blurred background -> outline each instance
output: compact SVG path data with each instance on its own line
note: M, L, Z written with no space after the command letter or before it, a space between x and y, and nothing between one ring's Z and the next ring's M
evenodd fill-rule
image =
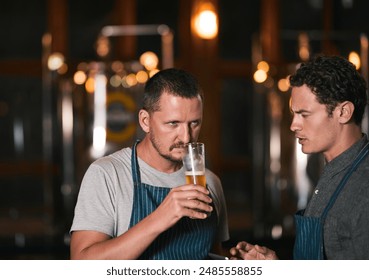
M289 92L287 78L301 62L318 53L335 54L350 58L367 81L368 75L368 23L369 2L364 0L154 0L3 0L0 11L1 40L0 53L0 259L69 259L69 230L81 179L89 164L99 157L130 145L143 135L137 125L137 114L144 85L148 78L157 71L171 67L183 68L195 74L205 91L205 119L200 139L206 144L207 164L221 178L227 202L231 239L225 246L230 247L241 239L269 246L278 252L280 258L291 258L294 234L293 215L296 210L304 207L323 165L321 157L302 155L289 128L291 116L288 108ZM363 131L369 130L367 114L363 124Z

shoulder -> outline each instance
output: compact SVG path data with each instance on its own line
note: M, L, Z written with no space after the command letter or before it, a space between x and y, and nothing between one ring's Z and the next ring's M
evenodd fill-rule
M206 169L206 179L209 190L209 191L217 197L223 197L223 190L221 181L219 177L209 169Z
M91 163L86 172L83 181L85 182L98 181L102 180L106 182L111 181L115 182L117 177L129 175L131 171L130 157L130 148L125 148L106 156L100 158Z
M205 172L207 181L210 185L210 183L217 186L221 186L221 181L220 179L215 173L208 169L206 169L206 174Z
M130 166L131 154L131 148L124 148L111 154L100 158L96 160L91 164L89 168L104 169L104 170L123 166Z

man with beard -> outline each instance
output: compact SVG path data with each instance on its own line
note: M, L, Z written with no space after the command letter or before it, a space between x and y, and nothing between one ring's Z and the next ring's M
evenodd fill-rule
M132 148L125 148L92 163L86 172L82 182L75 210L75 215L71 229L71 259L206 259L212 248L229 238L226 208L221 183L218 177L209 170L206 170L207 188L196 185L186 184L181 156L183 144L197 141L201 129L203 114L203 98L202 91L196 79L186 71L172 68L160 71L146 83L143 101L143 107L139 112L139 123L146 135L141 141L137 141Z

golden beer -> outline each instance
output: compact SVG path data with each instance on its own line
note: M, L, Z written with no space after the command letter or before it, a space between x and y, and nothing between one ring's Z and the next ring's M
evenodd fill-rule
M201 171L197 171L193 172L192 171L188 171L186 172L185 173L186 183L189 184L202 185L200 186L206 187L206 180L205 173Z

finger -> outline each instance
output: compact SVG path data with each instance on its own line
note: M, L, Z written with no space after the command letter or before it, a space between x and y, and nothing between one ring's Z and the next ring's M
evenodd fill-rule
M255 249L254 248L252 254L254 254L255 255L257 260L272 260L277 259L275 255L274 256L274 251L271 250L265 247L264 248L263 252L258 251Z
M186 199L189 200L198 201L202 201L204 203L209 204L213 201L212 200L209 196L199 193L188 193Z
M201 201L196 199L197 200L190 199L192 200L188 200L184 202L183 201L183 206L187 208L199 211L211 212L213 211L213 207L207 203L205 203Z
M267 253L268 249L267 248L263 246L255 245L255 250L263 254Z
M188 191L195 190L201 192L205 194L209 194L210 193L208 189L202 186L198 185L191 184L187 184L173 189L171 190L175 190Z
M265 259L269 259L273 260L274 259L278 259L276 255L275 251L272 250L264 246L255 245L255 249L258 253L262 254L265 258Z
M205 188L197 186L192 185L188 185L188 186L179 187L171 190L170 195L177 199L198 200L202 201L208 204L212 202L212 200L208 195L209 193ZM193 186L195 187L190 187Z
M256 260L257 258L256 252L252 250L251 251L239 250L239 255L242 259L247 260Z
M209 204L213 201L212 200L208 195L201 192L199 192L195 190L190 190L192 191L184 191L182 195L185 195L186 199L189 200L194 200L201 201L207 204Z
M247 242L243 241L239 242L238 242L236 246L237 249L241 249L246 247L247 246Z
M186 216L192 219L204 219L208 217L208 215L206 213L190 209L186 209L184 215L185 216Z
M237 254L238 250L234 247L232 247L229 251L232 256L235 256Z
M236 247L239 249L241 249L247 251L248 251L254 248L254 245L251 244L244 241L240 242L239 242Z

